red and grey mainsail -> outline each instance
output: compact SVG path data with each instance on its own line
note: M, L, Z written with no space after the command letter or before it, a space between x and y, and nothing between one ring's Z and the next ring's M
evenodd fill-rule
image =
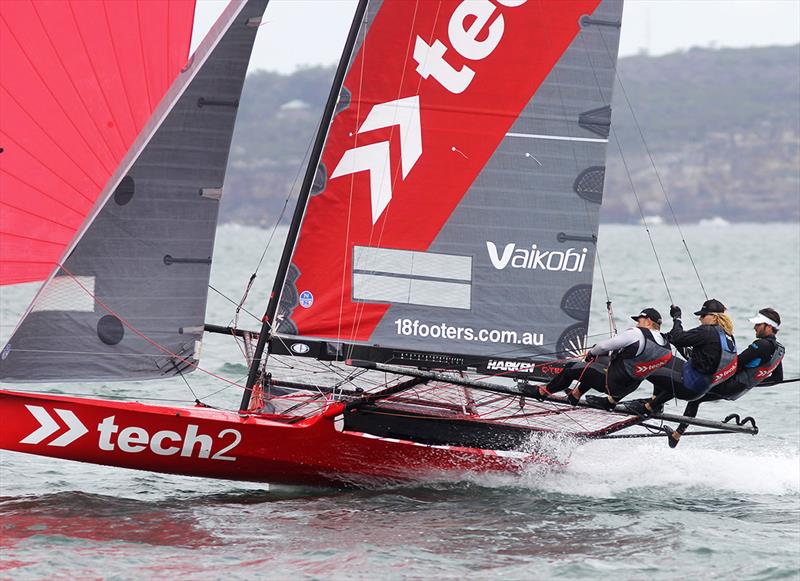
M228 6L162 100L104 188L85 225L68 248L67 254L40 290L0 355L0 379L21 381L147 379L193 371L200 350L218 211L239 101L253 43L268 0L235 0Z
M0 2L0 200L0 285L45 280L87 217L109 178L186 62L190 45L195 5L195 0L117 0L112 3L82 0L17 0Z
M364 30L341 91L338 111L332 122L283 291L274 350L300 342L294 353L348 358L353 346L381 350L391 359L402 362L410 352L458 355L463 363L487 357L514 358L561 355L581 348L587 331L593 267L622 10L622 0L524 0L405 2L387 0L370 5Z

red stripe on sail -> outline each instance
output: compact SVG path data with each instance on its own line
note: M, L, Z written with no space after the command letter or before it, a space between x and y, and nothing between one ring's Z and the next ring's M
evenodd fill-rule
M452 0L437 2L383 2L343 84L352 95L350 106L334 118L322 159L329 177L326 190L310 199L293 261L301 273L296 284L298 293L310 292L314 302L296 308L291 316L301 335L367 341L389 305L352 302L351 278L354 245L426 251L518 116L579 31L579 18L594 11L600 0L529 1L518 6L501 6L499 2L471 3L491 7L492 13L476 37L478 41L487 40L491 26L502 19L503 35L492 51L483 58L466 59L453 46L448 27L471 28L477 17L450 20L453 13L471 5ZM404 179L400 163L400 138L398 126L358 133L373 106L419 95L422 154ZM370 185L371 172L366 171L330 178L345 153L352 148L389 141L392 197L374 225ZM437 40L445 46L444 60L457 72L467 65L475 75L461 93L453 82L449 91L433 74L424 79L417 71L418 64L413 57L418 36L428 46L434 46Z
M41 0L21 0L0 3L0 147L0 204L3 214L0 229L4 241L0 254L0 285L46 279L71 239L70 229L77 230L115 169L186 60L190 46L195 0L116 0L110 3L91 0L52 2ZM54 222L67 226L50 232Z

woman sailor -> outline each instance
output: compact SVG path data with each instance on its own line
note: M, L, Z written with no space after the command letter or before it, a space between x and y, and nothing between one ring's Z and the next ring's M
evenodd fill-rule
M604 393L606 397L587 396L586 401L592 405L612 410L617 402L637 389L643 379L670 361L673 356L664 337L659 331L662 320L660 313L655 308L645 308L637 315L630 317L638 324L618 335L597 344L591 348L586 357L588 364L571 364L545 386L539 387L539 397L546 397L560 390L567 390L567 399L575 406L582 396L591 389ZM610 364L606 361L597 361L598 357L610 355ZM570 390L569 385L575 380L579 381L577 386Z
M758 315L748 320L753 323L756 339L737 358L737 372L732 378L713 388L701 398L688 403L683 413L686 417L696 417L700 403L725 399L736 400L756 386L762 384L770 385L781 382L783 378L782 360L785 354L785 348L776 337L781 321L779 313L771 308L765 308L758 311ZM681 436L687 428L687 424L680 424L675 432L666 427L669 445L672 449L677 446Z
M701 325L685 332L681 320L681 309L673 304L670 308L670 314L673 318L673 327L666 335L667 339L686 358L685 362L677 358L667 367L656 372L648 378L655 387L653 395L650 400L637 400L629 402L626 406L633 412L645 415L661 411L665 402L673 397L689 401L699 399L712 388L733 377L737 368L737 356L735 342L733 335L733 322L727 314L725 305L716 299L709 299L703 303L702 308L694 314L699 317Z

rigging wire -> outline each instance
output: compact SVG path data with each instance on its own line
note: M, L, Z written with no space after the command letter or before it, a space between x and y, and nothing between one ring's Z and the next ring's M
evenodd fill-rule
M663 183L660 173L657 168L651 151L645 138L642 129L628 95L617 67L614 72L615 77L618 82L640 138L647 153L650 162L656 176L659 187L666 201L675 224L677 228L683 244L703 293L706 299L708 299L708 294L704 286L695 262L691 253L669 197ZM607 54L611 53L605 39L601 33L600 37ZM630 180L630 174L626 163L626 169ZM617 145L622 151L618 140ZM670 301L675 303L670 295ZM639 202L637 195L637 205ZM639 207L641 213L641 205Z
M645 216L641 202L639 197L626 159L616 132L611 126L611 133L617 146L619 152L631 187L631 191L633 192L640 215L652 249L655 257L658 268L660 273L671 304L675 304L661 263L659 255L655 246L651 232Z
M629 110L634 121L635 126L646 151L650 162L656 176L658 184L667 204L674 222L677 228L688 257L705 298L708 299L708 294L705 288L695 262L691 253L671 202L666 190L650 149L644 135L633 107L630 101L622 79L617 71L616 76Z

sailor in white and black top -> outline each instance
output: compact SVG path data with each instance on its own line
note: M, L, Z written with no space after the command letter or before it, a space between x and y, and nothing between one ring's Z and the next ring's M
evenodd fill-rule
M540 389L540 396L546 396L561 390L566 390L569 401L575 405L583 394L592 389L605 394L604 398L587 396L587 403L610 409L619 401L637 389L644 378L670 361L672 355L666 339L658 332L662 319L658 311L653 308L645 308L637 315L631 317L638 325L593 346L586 356L586 363L574 363L569 365L558 375L545 386ZM574 380L579 380L578 386L570 391L569 387Z

